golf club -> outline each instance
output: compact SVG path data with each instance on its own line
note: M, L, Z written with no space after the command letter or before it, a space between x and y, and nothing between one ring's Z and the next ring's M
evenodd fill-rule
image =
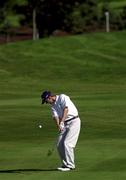
M48 157L52 155L56 147L56 141L54 141L54 142L51 149L48 150L47 155Z

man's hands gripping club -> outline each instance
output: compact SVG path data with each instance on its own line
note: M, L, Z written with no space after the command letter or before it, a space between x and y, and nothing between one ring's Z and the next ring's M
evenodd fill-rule
M61 121L59 125L59 130L60 132L64 130L64 122Z
M56 121L57 126L60 132L62 132L64 129L64 122L67 117L68 111L68 107L65 107L63 113L63 115L61 119L57 117L54 117L54 118Z

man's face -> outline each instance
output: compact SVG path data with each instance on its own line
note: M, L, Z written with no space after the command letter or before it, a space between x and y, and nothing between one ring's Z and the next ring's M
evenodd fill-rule
M54 101L52 96L49 96L46 100L45 102L49 104L53 104Z

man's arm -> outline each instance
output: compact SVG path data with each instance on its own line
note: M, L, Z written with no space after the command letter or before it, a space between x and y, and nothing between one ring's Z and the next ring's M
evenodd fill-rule
M63 115L61 119L60 119L57 117L53 117L54 121L55 120L57 128L60 130L58 131L62 131L64 128L64 122L67 117L68 113L68 107L65 107L63 111Z
M53 117L54 121L55 120L57 128L60 130L58 131L63 131L64 127L64 122L67 117L68 113L68 107L65 107L63 111L63 115L61 119L60 119L57 117Z
M63 124L66 118L67 118L68 112L68 107L65 107L63 111L63 115L60 121L61 124L63 121Z
M68 107L65 107L63 111L63 115L59 122L59 131L63 131L64 129L64 122L67 117L68 113Z

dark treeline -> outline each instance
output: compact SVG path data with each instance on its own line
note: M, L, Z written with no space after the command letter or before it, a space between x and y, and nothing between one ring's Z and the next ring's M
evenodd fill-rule
M24 26L29 27L34 27L35 31L39 34L40 37L47 36L51 35L54 31L59 30L67 33L76 34L92 31L96 31L105 29L105 13L107 10L110 14L110 25L112 30L121 30L126 28L126 7L123 7L120 11L115 11L109 7L109 3L102 3L102 5L99 5L99 0L0 0L0 26L1 30L6 31L14 27Z

